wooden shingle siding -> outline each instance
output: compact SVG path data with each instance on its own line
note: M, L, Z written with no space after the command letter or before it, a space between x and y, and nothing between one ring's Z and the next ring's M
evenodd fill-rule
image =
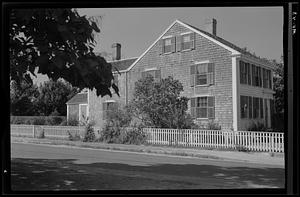
M219 123L224 128L232 128L232 77L232 65L231 52L223 48L198 34L193 34L195 37L195 50L183 51L178 52L179 48L176 49L177 52L169 54L161 54L161 41L159 41L152 46L149 50L136 64L128 73L128 92L129 100L133 99L134 85L135 82L140 79L141 75L140 73L146 69L156 67L161 70L161 77L164 78L172 76L183 84L184 90L181 95L190 98L196 95L207 94L215 97L214 115L214 121ZM210 69L214 70L214 77L209 81L213 85L203 87L191 88L191 66L197 62L206 61L207 59L213 65ZM179 24L175 24L162 36L175 36L178 40L180 34L191 30ZM189 108L187 112L191 113L191 100L188 104ZM202 120L200 121L205 123L209 120Z

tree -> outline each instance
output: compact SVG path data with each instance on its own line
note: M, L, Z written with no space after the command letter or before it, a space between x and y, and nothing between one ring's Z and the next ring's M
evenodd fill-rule
M148 118L153 126L161 128L187 128L191 126L186 124L188 122L192 122L186 120L191 117L186 113L187 107L188 98L180 96L180 92L184 91L183 90L183 86L178 80L174 80L171 76L158 82L154 82L153 76L148 76L138 81L135 85L135 91L134 96L135 100L131 103L131 107L139 116L143 118L144 117Z
M47 116L56 113L56 115L66 116L67 113L66 108L66 102L79 92L78 88L76 88L72 87L69 83L63 80L61 80L55 81L51 80L43 83L39 88L39 95L36 100L35 105L38 115L43 115Z
M28 83L33 83L30 74L35 75L35 70L38 69L38 73L45 74L51 79L55 81L60 78L64 79L80 89L87 88L91 89L95 88L98 96L111 95L110 86L118 93L118 89L116 85L112 84L113 77L111 64L107 63L104 58L95 55L93 51L95 42L94 37L95 32L99 33L100 31L95 21L88 19L84 16L80 16L75 9L63 8L65 9L14 9L10 11L9 31L10 73L11 80L15 80L19 86L24 79Z
M14 81L11 81L10 86L10 98L11 104L10 106L11 114L16 116L21 115L32 115L34 112L34 104L35 100L39 93L38 91L38 87L37 86L33 84L29 84L24 81L19 85Z
M284 71L283 56L281 59L281 62L279 63L274 60L273 61L275 68L273 79L274 89L275 93L274 98L275 112L278 113L284 113Z

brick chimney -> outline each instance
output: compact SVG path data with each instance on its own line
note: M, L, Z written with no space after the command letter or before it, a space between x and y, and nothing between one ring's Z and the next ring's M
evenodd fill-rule
M205 26L204 30L209 33L216 36L217 32L216 29L217 31L217 23L216 19L212 18L213 19L206 19L205 22L204 26Z
M120 60L121 58L121 44L117 43L113 43L115 44L112 44L112 50L113 48L112 53L112 60Z

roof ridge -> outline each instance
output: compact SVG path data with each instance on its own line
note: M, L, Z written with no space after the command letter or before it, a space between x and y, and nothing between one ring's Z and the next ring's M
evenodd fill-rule
M133 58L128 58L117 60L107 61L108 63L117 62L123 61L126 60L136 59L139 57L131 57Z

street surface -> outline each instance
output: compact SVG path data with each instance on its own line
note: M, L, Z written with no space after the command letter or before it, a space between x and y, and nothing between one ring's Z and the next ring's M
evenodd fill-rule
M284 188L284 183L285 179L284 168L276 166L226 161L187 157L161 155L93 149L74 147L15 143L11 143L11 185L13 191L38 190L126 190L193 189L217 189L258 188Z

